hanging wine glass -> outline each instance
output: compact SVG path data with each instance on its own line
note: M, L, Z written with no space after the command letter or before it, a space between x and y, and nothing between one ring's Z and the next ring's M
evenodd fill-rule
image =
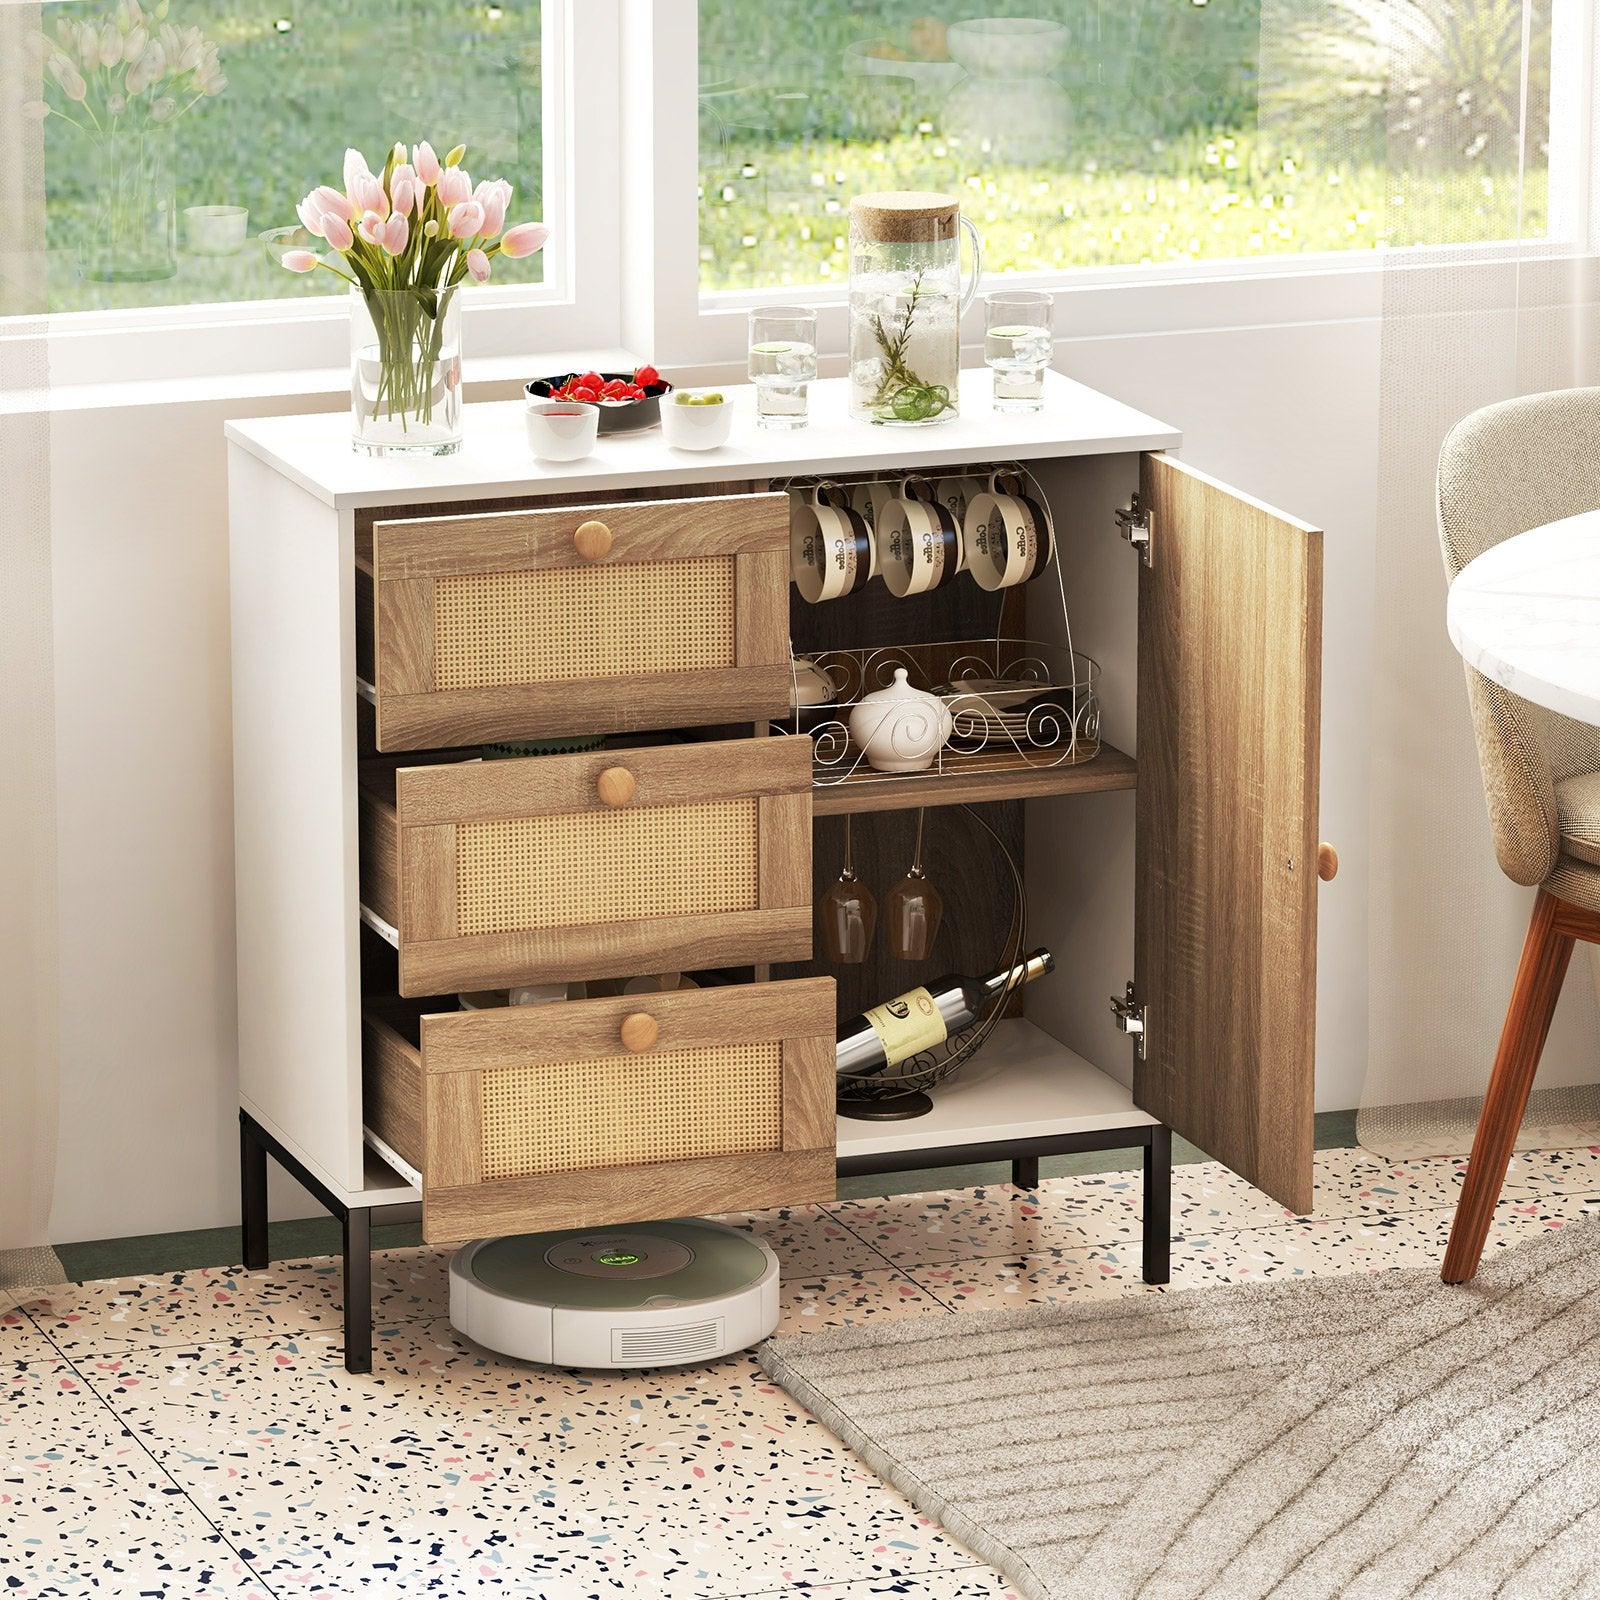
M930 956L942 914L942 897L926 876L922 862L925 810L919 808L913 862L908 872L891 890L886 901L886 914L891 954L899 959L922 961Z
M870 946L877 918L877 904L871 890L856 878L853 867L852 844L852 817L845 815L844 862L840 877L824 894L819 903L823 945L830 962L851 964L864 962Z

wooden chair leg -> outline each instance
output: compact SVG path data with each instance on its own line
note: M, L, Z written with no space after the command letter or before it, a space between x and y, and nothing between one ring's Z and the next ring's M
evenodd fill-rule
M1590 916L1541 889L1535 900L1463 1186L1455 1212L1441 1276L1447 1284L1467 1282L1476 1273L1574 945L1573 922L1583 923Z

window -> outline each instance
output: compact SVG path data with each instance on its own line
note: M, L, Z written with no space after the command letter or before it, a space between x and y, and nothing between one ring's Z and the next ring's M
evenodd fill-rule
M329 273L290 274L275 259L296 237L296 203L318 183L340 184L344 148L354 144L377 168L397 137L468 145L464 164L475 178L504 177L515 186L511 220L540 219L545 195L541 0L96 0L45 4L37 83L43 103L48 306L52 313L327 296L343 287ZM540 284L547 268L543 255L497 263L495 284Z
M1545 230L1552 0L983 0L978 21L925 0L815 0L780 6L767 0L700 0L700 287L704 292L843 282L847 204L855 193L930 187L956 193L984 236L986 269L1003 272L1187 262L1537 236Z

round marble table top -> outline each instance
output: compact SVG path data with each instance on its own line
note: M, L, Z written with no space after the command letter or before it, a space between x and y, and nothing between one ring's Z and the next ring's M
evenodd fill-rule
M1600 726L1600 511L1592 511L1536 528L1491 547L1463 568L1449 587L1447 628L1456 648L1472 667L1518 696L1575 719Z

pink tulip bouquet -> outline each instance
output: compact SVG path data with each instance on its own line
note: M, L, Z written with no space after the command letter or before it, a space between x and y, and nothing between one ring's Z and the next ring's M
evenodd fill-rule
M289 250L282 256L283 267L296 272L330 271L352 285L353 398L356 447L378 453L447 453L459 448L460 356L458 288L469 279L480 284L489 281L495 256L522 259L542 248L549 234L542 222L505 226L513 186L501 178L474 184L461 164L466 147L458 146L441 160L425 141L410 152L400 143L390 151L381 174L374 174L359 151L346 150L342 189L323 184L297 206L301 224L331 247L335 260L311 250Z

